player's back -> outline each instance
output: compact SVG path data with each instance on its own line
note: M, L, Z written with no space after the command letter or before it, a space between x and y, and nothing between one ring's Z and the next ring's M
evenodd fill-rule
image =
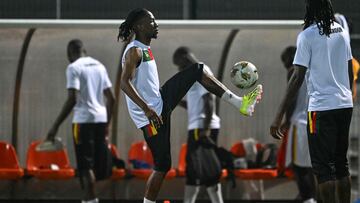
M79 91L77 103L74 109L74 117L73 121L77 123L90 123L107 122L107 115L106 108L104 102L104 90L111 87L111 84L107 74L107 72L103 64L96 60L91 57L82 57L69 65L67 72L68 76L68 82L71 81L74 83L73 87Z
M309 68L310 73L308 79L308 89L310 98L309 105L309 110L327 110L342 107L347 107L352 106L350 86L348 72L348 61L351 60L351 51L349 42L346 37L346 34L343 29L339 24L335 23L331 26L331 33L329 37L325 35L321 35L319 29L316 24L313 25L304 30L299 36L299 38L303 38L303 43L298 45L298 49L309 51L300 53L305 54L301 57L309 59L308 64L300 64ZM310 53L309 57L305 56ZM309 46L306 48L303 46Z

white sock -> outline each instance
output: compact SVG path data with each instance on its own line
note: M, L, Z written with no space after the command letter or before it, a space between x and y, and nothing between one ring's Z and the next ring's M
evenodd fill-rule
M317 203L317 201L313 198L311 198L307 200L302 203Z
M97 198L96 198L92 200L86 200L88 201L82 200L82 203L98 203L99 202Z
M144 197L143 203L157 203L155 201L151 201L145 198Z
M218 184L207 188L207 191L212 203L222 203L224 202L222 196L221 185L219 182Z
M195 201L200 189L200 186L195 186L187 185L185 186L184 199L184 203L195 203Z
M240 108L242 104L242 97L240 97L233 93L229 90L226 90L222 96L221 95L221 99L236 107L237 109L241 109Z

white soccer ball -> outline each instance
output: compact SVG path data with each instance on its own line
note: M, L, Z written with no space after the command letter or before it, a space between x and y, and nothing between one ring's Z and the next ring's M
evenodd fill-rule
M232 67L231 71L231 75L230 75L232 83L239 88L244 89L252 87L257 81L258 79L258 74L256 66L250 62L246 61L241 61L237 63Z

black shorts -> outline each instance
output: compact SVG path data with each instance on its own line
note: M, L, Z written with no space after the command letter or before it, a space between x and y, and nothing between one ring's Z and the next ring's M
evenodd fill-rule
M192 154L196 150L199 145L199 142L198 142L200 131L204 130L202 129L195 129L193 130L189 130L188 133L187 144L186 163L186 185L191 185L195 186L200 184L200 180L196 177L196 173L193 171L195 170L191 163L190 158L190 154ZM216 144L217 144L217 138L219 133L219 129L211 129L210 137L212 141Z
M155 134L151 131L151 127L148 125L141 128L143 132L145 140L151 151L154 161L154 170L163 172L167 172L171 167L170 132L170 128L171 114L173 110L195 82L201 79L203 72L203 65L197 64L193 64L186 69L176 74L171 78L161 87L160 91L163 102L163 109L161 114L163 121L163 125L157 130L157 134Z
M308 132L309 148L312 165L314 173L317 177L319 183L321 183L332 180L340 179L344 177L349 176L349 172L347 156L349 133L349 129L351 121L352 112L352 108L347 108L343 109L339 109L324 111L308 112L308 127L307 125Z
M75 123L73 125L73 134L77 165L79 176L82 176L83 171L88 170L93 170L96 180L101 180L111 176L112 170L112 159L110 150L109 150L107 141L105 140L106 130L106 123L83 123L79 124Z

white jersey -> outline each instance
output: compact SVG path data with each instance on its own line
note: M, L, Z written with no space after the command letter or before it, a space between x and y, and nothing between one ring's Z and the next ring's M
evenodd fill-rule
M338 13L337 12L334 16L337 23L341 25L344 29L345 32L346 30L346 37L350 42L350 31L347 20L346 19L344 15Z
M209 93L199 82L195 82L191 88L189 90L186 95L187 106L188 118L188 130L190 130L204 127L205 112L204 111L204 103L203 96L208 93ZM212 129L219 129L220 127L220 119L216 114L214 109L211 120L209 128ZM204 71L208 72L211 75L213 75L209 67L204 64Z
M66 72L67 84L67 88L70 89L70 88L75 89L79 91L79 96L76 104L74 108L74 112L73 123L107 123L107 111L104 102L104 90L111 87L111 83L107 73L106 69L103 64L96 60L91 57L81 57L72 63L68 65Z
M319 34L319 29L316 24L310 26L304 30L298 35L297 44L297 50L295 55L293 64L303 66L309 69L309 73L307 79L307 85L309 97L309 104L308 111L321 111L344 108L349 108L353 106L348 73L348 61L352 59L350 44L346 37L347 34L339 24L335 23L331 26L331 32L330 37Z
M307 116L308 100L309 98L307 92L307 86L305 80L299 90L297 95L296 106L292 115L291 120L291 125L288 134L286 142L286 155L285 162L288 168L292 162L298 166L307 167L311 167L311 163L308 144L307 129Z
M124 52L122 59L122 64L124 67L125 61L125 57L127 52L130 48L135 47L140 48L142 52L142 57L140 65L136 68L134 77L131 82L134 87L137 91L140 96L147 104L151 108L160 116L162 111L163 105L163 101L161 97L160 90L159 80L156 63L151 51L150 47L136 40L135 40L128 44ZM136 104L126 95L126 100L128 109L130 116L138 129L149 124L149 121L142 109Z
M306 82L304 81L300 88L298 92L295 109L291 117L291 123L296 123L307 124L307 116L308 100L309 98L307 92Z

